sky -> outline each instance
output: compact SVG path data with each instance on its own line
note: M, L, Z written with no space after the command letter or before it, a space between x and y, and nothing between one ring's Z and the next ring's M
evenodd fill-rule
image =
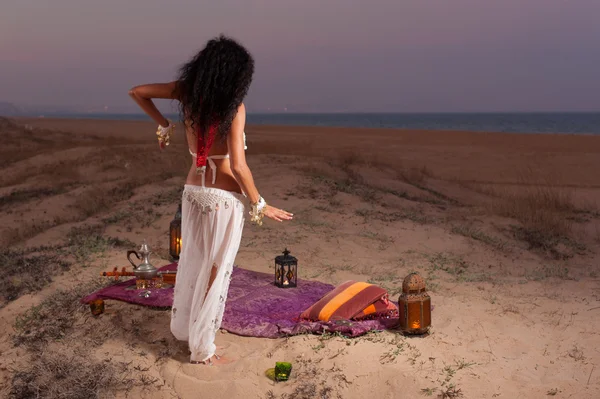
M255 58L256 72L246 103L249 112L281 111L296 112L449 112L524 111L600 111L600 1L593 0L208 0L0 0L0 100L20 104L76 107L89 110L104 109L116 112L137 111L126 92L134 85L174 80L178 67L203 47L207 40L221 33L231 36L246 46ZM161 102L160 109L171 109L173 104Z

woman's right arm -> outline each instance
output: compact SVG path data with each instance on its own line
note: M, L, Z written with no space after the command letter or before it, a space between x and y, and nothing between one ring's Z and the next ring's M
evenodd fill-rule
M159 125L166 128L169 124L168 120L166 119L156 107L152 100L153 98L166 99L179 99L177 82L168 82L170 83L147 84L133 87L129 92L130 97L139 105L141 109L145 112Z
M230 133L227 138L228 150L230 157L232 171L236 179L252 204L257 204L261 197L255 185L251 171L246 162L244 146L244 131L246 115L244 105L241 104L232 123ZM264 215L276 221L291 220L293 215L290 213L271 206L267 204L264 210Z

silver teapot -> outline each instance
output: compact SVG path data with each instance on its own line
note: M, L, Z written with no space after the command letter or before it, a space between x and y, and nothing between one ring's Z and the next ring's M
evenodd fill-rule
M149 256L151 252L145 240L144 241L139 250L140 251L131 250L127 251L127 258L132 265L134 270L134 273L137 279L142 279L149 280L157 276L158 271L149 261ZM138 266L132 261L130 257L132 255L136 255L137 259L142 261Z

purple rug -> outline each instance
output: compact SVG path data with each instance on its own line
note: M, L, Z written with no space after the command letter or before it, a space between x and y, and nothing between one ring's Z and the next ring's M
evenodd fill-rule
M339 333L346 336L355 337L371 331L391 328L398 323L398 319L385 319L364 321L310 322L299 320L299 314L335 287L331 285L315 281L299 280L297 288L283 289L274 286L272 274L256 272L234 267L221 328L231 333L244 336L271 338L310 333ZM149 298L139 296L139 291L130 288L135 287L135 278L100 290L82 299L83 304L98 299L113 299L150 307L168 307L172 306L173 289L152 289ZM178 265L174 263L161 268L160 270L175 270Z

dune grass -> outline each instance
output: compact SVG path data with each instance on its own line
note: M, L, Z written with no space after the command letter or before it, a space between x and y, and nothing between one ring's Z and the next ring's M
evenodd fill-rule
M134 243L105 235L103 225L84 225L71 229L62 243L50 246L23 248L13 248L7 247L0 250L0 271L4 277L0 281L0 307L1 307L25 294L37 292L51 283L56 276L70 270L75 266L79 268L88 266L97 257L114 248L134 248Z

